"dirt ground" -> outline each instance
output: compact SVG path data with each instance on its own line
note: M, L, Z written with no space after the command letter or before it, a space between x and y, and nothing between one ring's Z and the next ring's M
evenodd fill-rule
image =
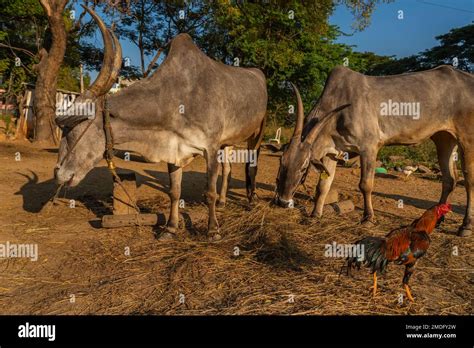
M157 241L161 226L100 229L100 217L111 212L112 180L103 162L89 174L81 185L60 193L60 204L46 204L56 189L52 174L57 155L54 149L39 150L28 143L1 142L0 147L0 243L37 243L39 251L38 261L21 258L0 258L0 314L177 314L181 315L214 314L306 314L329 315L358 314L472 314L474 237L462 238L455 235L464 211L466 194L463 186L458 185L451 198L454 210L434 233L428 253L419 261L411 282L415 304L401 297L403 268L392 264L386 275L379 277L379 292L375 298L370 297L371 276L366 268L349 277L338 274L344 259L324 257L325 245L333 243L352 243L363 235L383 235L402 224L408 224L439 199L441 188L439 180L412 176L406 181L396 175L377 177L373 200L379 224L369 230L360 224L362 197L358 190L359 171L339 167L334 184L344 197L354 200L357 210L343 216L327 216L320 220L308 218L313 199L300 188L295 209L283 209L270 205L279 158L266 152L259 160L258 187L259 203L253 210L248 209L245 197L243 165L234 165L227 207L218 214L224 239L215 243L206 242L207 209L203 197L206 179L204 159L197 159L184 170L182 198L186 204L182 211L182 227L179 240L167 242ZM166 165L119 160L117 166L138 172L139 205L144 212L158 213L162 224L168 214L167 178ZM312 191L318 178L313 173L306 181ZM68 199L76 200L76 208L69 208ZM404 208L397 208L398 199L404 199ZM20 161L14 160L17 152L22 156Z

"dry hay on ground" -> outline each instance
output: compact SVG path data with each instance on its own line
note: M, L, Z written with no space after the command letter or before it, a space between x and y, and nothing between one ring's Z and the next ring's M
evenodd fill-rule
M353 279L339 272L344 260L324 257L325 245L333 242L350 244L365 234L383 235L394 227L412 220L378 211L379 226L369 231L359 224L360 210L341 217L327 217L319 221L308 218L306 213L298 209L283 209L271 206L268 201L261 201L249 212L245 206L231 204L219 214L224 240L214 243L208 243L204 234L207 222L207 210L204 204L192 204L182 211L186 218L186 211L201 212L191 225L184 218L183 225L187 227L178 241L158 242L152 228L127 228L108 230L98 230L96 234L75 244L73 239L66 240L60 259L44 267L33 283L6 268L2 271L6 281L4 288L13 287L16 291L3 293L3 299L9 302L8 312L52 314L164 314L181 315L234 314L241 315L264 314L303 314L326 315L355 314L463 314L472 313L472 256L474 242L469 238L463 239L445 231L435 231L431 247L419 263L411 283L416 302L412 304L405 300L400 305L398 296L403 293L401 285L403 267L390 265L388 273L379 279L379 293L374 300L369 294L371 276L366 269L354 273ZM140 202L141 208L153 212L162 212L167 201L152 199ZM448 218L442 227L448 231L454 231L460 222ZM458 246L459 256L453 256L453 246ZM21 310L15 310L15 303L21 303ZM75 298L74 304L70 301L72 293ZM124 254L127 247L131 255ZM23 281L27 286L19 286Z

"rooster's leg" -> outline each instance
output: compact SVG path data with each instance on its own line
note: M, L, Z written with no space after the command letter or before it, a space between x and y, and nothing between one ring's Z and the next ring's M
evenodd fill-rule
M404 284L405 289L406 293L406 294L408 298L411 302L414 302L414 300L411 294L410 288L409 288L408 284Z
M372 292L373 297L375 297L377 290L377 279L376 272L373 273L373 278L374 282L372 288L371 286Z
M414 302L414 299L411 293L410 289L408 285L409 280L414 271L414 263L412 263L406 265L405 274L404 273L403 283L406 293L408 299L412 302Z

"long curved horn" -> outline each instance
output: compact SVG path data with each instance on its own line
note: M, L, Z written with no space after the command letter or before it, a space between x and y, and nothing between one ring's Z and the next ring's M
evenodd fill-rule
M108 30L112 38L114 46L114 54L111 74L104 88L104 89L108 91L112 86L115 82L120 72L120 71L122 64L122 50L121 45L118 39L111 29Z
M104 43L104 60L100 71L95 81L87 90L90 94L97 97L104 94L109 90L105 88L110 77L114 58L113 55L113 48L112 39L108 32L106 27L104 23L98 15L91 9L81 4L82 7L91 15L98 25L101 32Z
M320 120L311 130L307 136L306 136L304 141L310 143L312 145L319 133L332 118L334 116L339 112L344 109L350 106L352 104L345 104L343 105L338 107L332 110L323 116Z
M302 100L298 89L294 84L290 82L291 85L296 95L297 101L297 116L296 123L294 131L292 138L301 138L302 130L303 130L304 116L304 108Z

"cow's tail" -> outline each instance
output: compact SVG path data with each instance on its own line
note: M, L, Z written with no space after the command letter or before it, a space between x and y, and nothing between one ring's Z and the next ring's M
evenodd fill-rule
M267 120L267 116L266 114L263 118L262 122L260 125L260 129L258 133L247 141L247 148L250 150L256 150L260 152L260 145L262 144L264 133L265 135L265 127Z

